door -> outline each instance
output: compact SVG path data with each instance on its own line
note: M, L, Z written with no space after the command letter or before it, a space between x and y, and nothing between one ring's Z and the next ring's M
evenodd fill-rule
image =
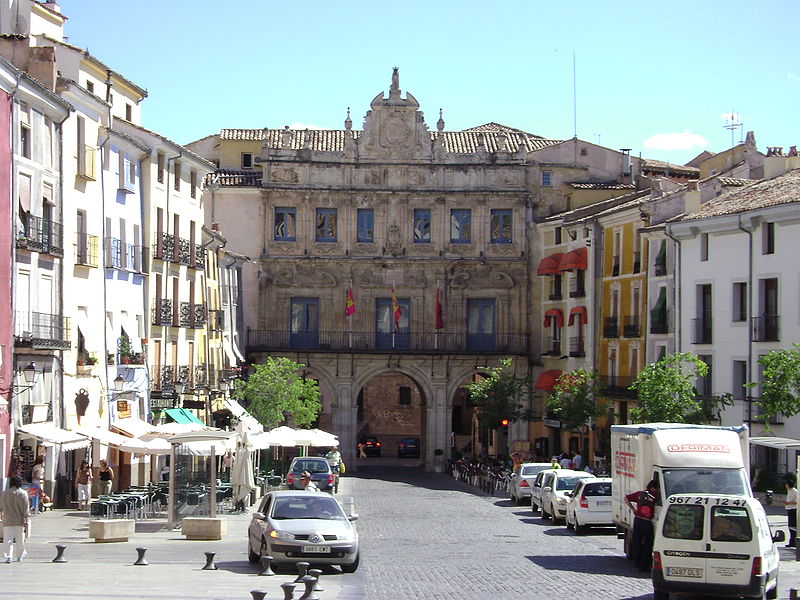
M410 349L410 301L406 298L397 299L400 310L400 314L396 327L391 298L378 298L376 302L376 349L382 350L397 349Z
M668 581L684 582L701 584L705 582L707 546L705 532L706 526L706 507L702 504L688 503L695 501L692 496L672 496L663 521L658 521L661 527L660 531L655 531L654 551L660 552L664 577Z
M290 347L295 348L316 348L318 345L318 325L319 303L318 298L293 298L291 302L291 310Z
M467 314L468 318L467 327L467 349L471 351L494 351L496 345L495 334L495 299L469 299L467 302Z
M753 550L758 547L758 532L754 530L745 499L723 497L714 499L722 504L710 506L708 511L710 523L708 551L712 554L707 560L706 581L710 584L745 585L750 582Z

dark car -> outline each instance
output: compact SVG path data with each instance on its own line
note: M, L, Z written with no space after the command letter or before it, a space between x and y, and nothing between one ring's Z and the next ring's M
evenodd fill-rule
M288 488L297 490L303 488L300 478L303 471L308 471L311 475L312 480L319 490L328 491L332 490L334 485L334 476L329 464L324 457L295 457L292 461L289 468L286 479Z
M419 458L420 454L420 442L419 438L403 438L398 442L397 454L398 458L408 457L413 458Z
M363 452L364 455L368 457L381 457L381 444L375 436L368 436L359 441L359 446Z

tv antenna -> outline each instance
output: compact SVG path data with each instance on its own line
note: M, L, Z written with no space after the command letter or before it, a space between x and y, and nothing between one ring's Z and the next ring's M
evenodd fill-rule
M732 110L725 119L730 122L722 127L731 131L731 147L735 146L734 145L734 140L735 130L738 129L740 130L740 143L741 141L741 133L743 130L743 123L739 122L738 123L740 115L736 111Z

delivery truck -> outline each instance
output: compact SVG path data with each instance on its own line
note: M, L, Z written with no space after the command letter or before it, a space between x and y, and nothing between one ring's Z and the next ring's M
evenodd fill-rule
M630 545L633 523L633 514L624 501L627 494L645 489L648 482L653 479L658 481L660 490L655 516L671 494L706 493L735 495L751 497L752 492L749 480L749 433L746 425L728 427L674 423L649 423L628 425L613 425L611 431L612 506L613 520L619 536L624 539L626 556L631 557Z

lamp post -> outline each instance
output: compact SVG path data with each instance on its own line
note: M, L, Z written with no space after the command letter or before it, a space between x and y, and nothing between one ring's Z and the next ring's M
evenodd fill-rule
M38 377L41 371L34 362L31 362L23 368L17 371L22 373L25 381L25 385L15 384L12 385L12 389L17 390L12 392L11 397L15 397L24 391L32 389L38 381Z

